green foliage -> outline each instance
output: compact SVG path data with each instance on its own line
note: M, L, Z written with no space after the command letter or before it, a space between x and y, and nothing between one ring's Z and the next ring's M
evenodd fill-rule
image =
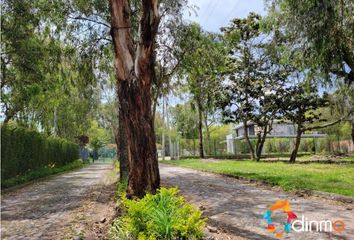
M242 160L242 161L221 160L216 162L207 162L197 159L186 159L188 160L172 161L165 161L164 163L177 165L205 171L230 175L235 176L241 176L250 179L264 181L271 184L278 185L283 189L287 191L302 189L322 191L335 193L350 196L354 196L354 191L353 187L354 181L354 165L350 164L343 165L331 164L294 164L290 165L282 162L255 162Z
M225 41L230 49L228 57L228 68L225 73L229 80L220 84L222 96L218 101L219 108L221 108L224 122L242 123L244 128L251 122L257 125L256 133L257 141L255 145L249 143L247 134L244 134L253 157L259 159L266 136L270 133L274 119L279 118L280 112L284 105L281 97L278 92L282 90L289 80L289 72L288 67L280 63L279 57L282 53L277 49L283 44L277 33L266 34L261 31L261 27L262 19L260 15L251 12L246 18L240 19L237 18L232 20L230 26L222 28Z
M195 102L200 111L206 111L212 114L215 112L215 102L218 92L218 83L220 80L220 76L219 72L223 71L226 59L226 49L223 44L221 36L216 34L205 32L198 24L191 24L187 29L185 33L187 35L183 41L182 48L186 49L186 53L182 60L182 67L184 75L188 78L187 84L189 90L192 95Z
M137 200L129 200L123 194L122 199L122 204L124 208L124 215L114 221L109 233L110 239L136 239L143 240L147 239L151 240L158 239L170 240L175 239L200 239L202 236L202 230L205 224L205 220L201 218L202 212L193 208L193 206L187 203L182 196L177 196L178 190L175 188L161 188L155 195L147 194L143 199Z
M338 77L343 77L353 82L354 80L354 57L353 53L354 29L354 5L352 0L341 0L343 1L331 0L322 1L314 0L268 0L269 4L269 17L272 24L277 26L287 34L287 38L291 39L288 49L294 52L292 60L302 67L312 70L307 72L314 74L318 74L318 69L328 81L333 80L333 76L331 77L328 73L334 74ZM344 62L352 71L348 74L344 67Z
M67 164L61 167L47 166L34 170L24 174L25 175L21 175L8 179L7 179L1 182L1 188L7 188L11 187L31 181L37 179L64 172L76 169L84 166L84 164L81 160L77 160L75 161Z
M87 23L78 24L79 20L75 21L70 21L67 14L77 15L78 7L76 3L58 0L49 1L7 0L2 6L1 20L2 24L1 33L2 37L1 46L1 88L2 92L1 99L3 103L2 109L4 113L4 122L15 121L22 126L29 127L40 126L46 133L72 140L77 136L85 133L89 125L89 120L98 101L97 79L107 80L108 76L98 77L98 72L106 71L109 76L109 66L113 65L110 60L102 61L110 53L103 54L103 50L97 41L92 40L95 28L91 26L91 34L78 34L78 29L88 27ZM90 9L97 8L101 11L108 10L108 1L105 9L94 4ZM89 48L85 41L86 37L90 38L90 42L96 45ZM103 58L93 57L98 52L98 48L102 50L99 54ZM80 41L76 41L72 38L80 35ZM107 69L101 69L103 64ZM110 49L110 45L105 48ZM94 0L90 2L98 2Z
M91 121L91 125L89 129L88 130L88 134L90 141L90 146L92 149L97 151L110 141L110 134L107 129L99 127L98 122L96 121Z
M78 146L63 139L48 137L36 131L26 129L21 127L6 125L1 125L1 144L2 142L1 151L1 179L4 180L20 175L24 174L30 171L48 166L52 167L63 166L78 159Z
M176 126L177 131L180 132L183 138L192 139L197 138L198 134L198 116L196 112L195 110L194 112L193 105L189 102L188 102L184 104L178 104L174 107L171 108L172 125Z
M98 108L99 114L99 120L100 126L106 129L109 139L107 139L110 143L114 143L117 132L118 124L118 117L117 119L118 113L118 102L115 95L111 97L108 97L104 100L108 102L101 102L99 109ZM114 86L114 85L110 86L113 90Z
M108 144L110 145L107 145L103 147L98 150L98 155L102 158L115 159L117 155L117 152L116 145L112 144Z
M282 138L280 139L267 139L265 142L265 149L266 153L287 153L291 151L291 147L293 146L292 141L294 140Z
M225 139L228 134L230 134L231 129L232 131L232 126L228 124L221 124L223 125L212 126L210 129L210 137L216 139Z
M123 178L125 179L120 179L119 183L118 184L117 193L116 191L117 196L121 196L125 194L128 186L128 177ZM119 166L116 171L119 172Z
M326 93L322 96L319 95L316 85L304 82L297 85L282 89L278 92L284 102L284 106L281 110L284 115L284 118L289 120L294 123L298 125L298 131L302 132L306 131L305 124L311 124L317 121L324 121L326 120L321 118L322 114L321 112L315 112L321 107L328 106L328 96Z

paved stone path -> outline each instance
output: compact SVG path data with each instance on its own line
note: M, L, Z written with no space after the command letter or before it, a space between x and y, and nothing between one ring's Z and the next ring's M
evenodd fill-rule
M1 201L1 233L2 239L64 239L71 235L79 235L84 222L95 221L92 216L96 219L102 217L98 214L110 214L110 209L114 212L114 206L112 208L110 196L103 197L106 186L111 185L116 180L112 176L112 164L93 164L79 170L56 176L47 180L37 182L3 195ZM104 206L108 206L106 210ZM82 231L81 235L85 235Z
M267 223L262 217L268 207L278 200L289 199L293 211L299 218L303 215L310 220L315 220L319 221L326 220L342 220L346 224L344 233L321 233L315 232L297 233L293 231L282 238L285 239L308 240L335 239L354 239L354 213L352 205L337 204L317 198L307 198L292 196L282 191L219 175L164 164L160 164L160 169L162 185L169 186L179 186L183 195L192 203L197 206L202 208L208 218L208 224L219 229L220 234L214 234L215 239L276 239L274 235L266 231ZM279 213L273 217L274 222L280 226L286 220L286 216ZM228 232L227 237L223 237L223 228Z
M269 205L273 204L277 200L288 199L294 212L301 218L302 214L310 220L343 220L347 226L343 233L293 233L285 235L283 239L354 239L354 215L353 206L336 204L316 198L307 198L296 197L280 191L235 179L175 166L160 164L162 184L166 186L179 186L183 195L193 204L202 208L209 219L208 224L218 229L218 233L211 234L217 239L275 239L274 235L266 231L267 224L261 217ZM105 234L98 219L109 216L113 210L112 202L109 198L111 194L104 194L107 185L112 185L113 181L109 173L113 167L109 164L95 164L76 171L54 177L46 181L38 182L3 195L1 202L1 231L2 239L69 239L81 232L85 239L103 239ZM284 221L281 214L274 216L274 222L279 224ZM96 221L92 231L83 233L88 228L87 223Z

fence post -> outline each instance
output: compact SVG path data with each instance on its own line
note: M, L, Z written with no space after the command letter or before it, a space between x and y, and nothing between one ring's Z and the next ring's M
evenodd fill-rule
M179 142L177 139L177 160L181 159L180 158L179 147Z

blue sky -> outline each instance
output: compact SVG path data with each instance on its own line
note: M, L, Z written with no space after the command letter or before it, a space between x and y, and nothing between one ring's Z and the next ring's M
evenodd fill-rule
M264 0L188 0L188 5L191 6L193 5L196 6L197 16L192 10L190 16L189 11L185 11L184 18L191 21L199 23L203 28L204 30L212 32L220 32L220 28L228 25L230 20L234 18L243 18L247 16L250 12L254 12L261 15L265 15ZM179 96L175 96L172 94L170 94L168 99L171 106L182 103L186 100L184 95L182 98L185 98L182 100Z
M215 32L219 32L220 27L227 26L230 20L234 18L243 18L247 16L250 12L255 12L259 14L264 15L265 13L264 6L264 0L189 0L187 5L193 5L198 6L199 10L197 8L197 17L193 12L190 17L188 11L186 11L185 16L186 19L199 23L205 30Z

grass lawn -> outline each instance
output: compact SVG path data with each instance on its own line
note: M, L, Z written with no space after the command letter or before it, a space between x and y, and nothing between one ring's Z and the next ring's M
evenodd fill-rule
M354 165L350 164L341 165L331 164L320 164L316 163L306 164L290 164L282 162L270 162L238 161L227 160L215 161L211 161L196 159L185 159L187 160L169 161L163 161L163 163L171 164L205 171L235 176L241 176L250 179L260 180L279 186L286 191L304 189L335 193L348 196L354 196Z

